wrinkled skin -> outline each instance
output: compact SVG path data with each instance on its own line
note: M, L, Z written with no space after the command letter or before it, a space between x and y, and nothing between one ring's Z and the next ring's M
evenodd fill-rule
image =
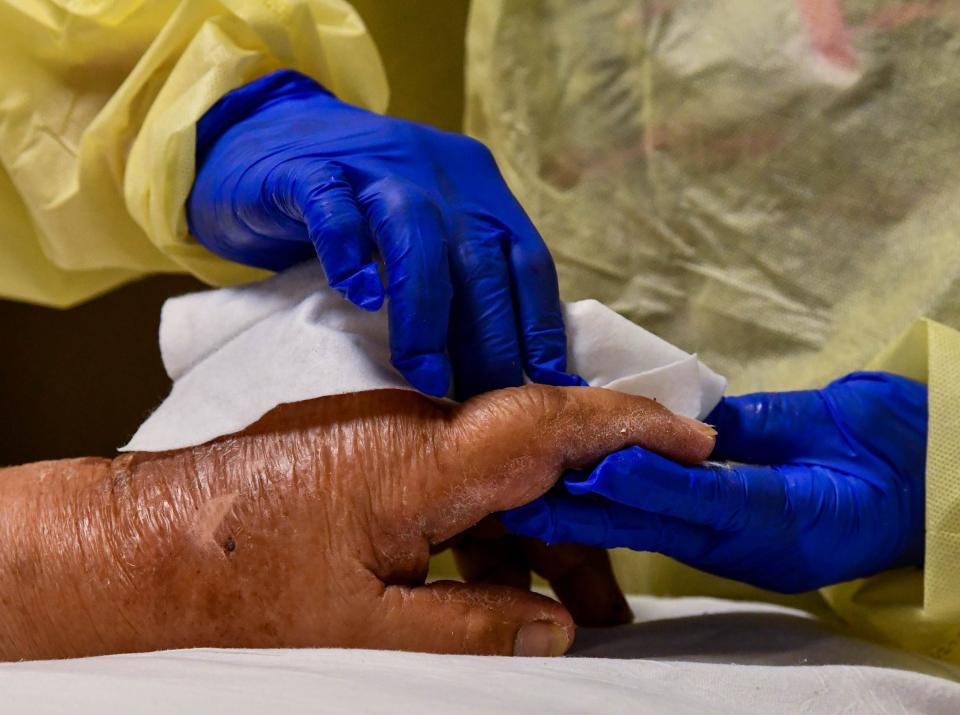
M647 400L598 389L530 386L486 394L460 406L436 403L412 392L388 390L330 397L278 407L247 430L198 447L158 454L133 453L110 460L92 458L41 463L0 470L0 659L39 659L185 647L362 647L456 653L554 655L564 652L574 636L571 615L560 603L512 586L439 582L423 585L431 548L450 541L491 513L527 503L551 487L565 468L592 464L610 451L638 444L685 463L699 462L713 447L712 430ZM559 560L559 576L576 569L577 553ZM475 569L471 580L482 581L482 569Z

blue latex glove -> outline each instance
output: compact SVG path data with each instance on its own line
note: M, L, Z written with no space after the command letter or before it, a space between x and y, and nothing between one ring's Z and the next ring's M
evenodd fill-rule
M553 543L575 542L590 545L660 552L703 571L781 592L801 592L903 566L922 566L924 545L924 484L927 426L927 387L908 379L884 373L853 373L821 390L755 394L724 399L707 420L718 428L718 443L712 459L735 461L743 465L686 467L637 447L611 454L588 475L570 473L561 488L526 506L501 516L509 529Z
M217 254L237 262L277 270L318 255L331 285L359 307L376 311L387 296L392 363L416 389L438 397L447 393L453 366L459 397L522 383L524 372L534 381L562 385L584 384L580 378L566 374L566 345L555 268L543 240L505 184L489 151L473 139L363 110L340 101L313 80L293 71L278 71L227 94L204 115L197 127L197 174L187 207L189 227L196 239ZM387 271L384 291L373 250L377 249Z

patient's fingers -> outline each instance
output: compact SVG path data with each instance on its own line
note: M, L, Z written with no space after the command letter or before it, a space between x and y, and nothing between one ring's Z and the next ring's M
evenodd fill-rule
M529 386L491 392L473 399L453 411L445 429L438 430L435 443L437 469L432 471L421 491L424 534L435 544L471 526L488 514L525 504L547 491L565 468L589 465L609 453L630 445L640 445L682 463L697 463L706 457L713 448L715 432L704 424L674 414L652 400L598 388Z
M594 627L618 625L631 622L633 615L616 580L606 550L573 544L549 546L539 540L512 534L494 517L489 517L460 537L452 547L458 570L464 582L529 588L531 569L547 580L561 602L570 612L577 625Z
M378 612L371 617L368 631L361 635L357 646L440 653L498 655L554 656L563 654L573 640L574 626L570 615L562 605L546 597L511 587L461 584L447 580L417 587L388 586L383 594Z
M463 581L471 583L511 586L523 589L529 589L531 582L531 569L522 542L523 537L510 533L493 517L488 517L475 527L467 531L451 546L457 567Z
M532 568L549 583L555 594L569 611L578 626L601 627L620 625L632 622L633 614L615 577L607 552L602 549L573 544L550 546L536 539L522 538L523 547Z

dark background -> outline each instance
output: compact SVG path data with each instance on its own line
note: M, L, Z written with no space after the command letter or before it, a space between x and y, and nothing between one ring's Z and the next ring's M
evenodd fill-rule
M161 304L170 296L206 287L189 276L155 276L133 283L77 307L64 311L0 300L0 466L39 460L89 455L109 456L132 435L139 424L168 392L170 385L162 367L157 340ZM381 50L391 87L390 114L428 122L448 130L459 130L462 115L464 40L468 0L452 0L447 3L426 2L429 13L414 9L419 0L385 3L381 0L353 0ZM388 43L382 28L394 27ZM437 58L451 58L456 61L437 63Z

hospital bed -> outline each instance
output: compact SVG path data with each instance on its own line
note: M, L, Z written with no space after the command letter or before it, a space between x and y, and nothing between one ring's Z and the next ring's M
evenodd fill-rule
M799 611L769 604L700 598L665 599L635 596L630 599L637 622L613 629L581 629L570 655L557 659L456 656L361 650L231 650L201 649L0 665L0 713L107 715L111 713L383 713L519 713L537 715L544 713L928 713L954 715L960 711L960 668L846 635Z

